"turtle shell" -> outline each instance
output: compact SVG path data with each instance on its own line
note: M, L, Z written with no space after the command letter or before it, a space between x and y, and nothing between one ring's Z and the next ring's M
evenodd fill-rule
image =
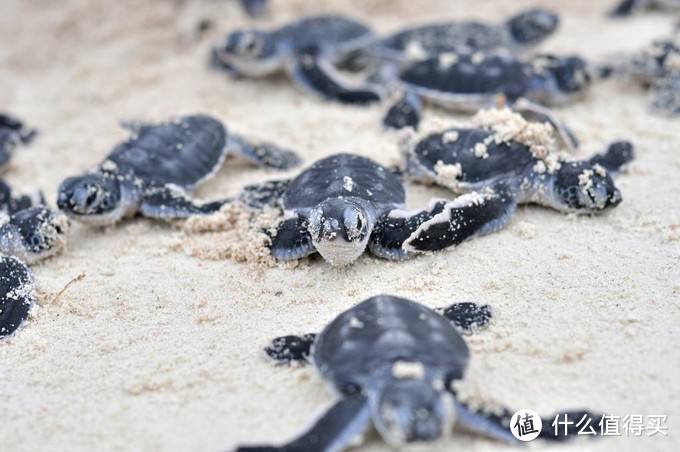
M290 183L284 195L284 207L288 209L298 209L313 208L326 199L338 197L356 197L368 201L378 209L402 206L405 201L405 192L401 179L386 168L366 157L342 153L333 155L315 162L312 166L305 170Z
M500 47L507 44L504 34L500 28L477 22L463 22L461 23L443 23L428 25L407 29L389 36L381 43L382 47L403 52L408 52L410 48L415 48L419 51L423 51L427 55L433 55L465 48L472 50L483 50Z
M485 139L489 138L492 133L483 129L452 128L442 132L431 134L419 142L414 149L414 158L425 168L434 173L436 165L440 162L445 165L460 165L460 174L457 180L461 182L474 183L490 181L499 177L518 175L523 174L526 169L534 164L535 160L528 147L515 141L507 142L484 144ZM478 145L484 146L481 153Z
M363 24L342 16L323 15L307 17L284 27L275 33L278 40L284 41L288 40L294 53L299 53L313 49L319 49L348 46L372 35L371 30Z
M531 73L528 65L514 58L497 55L484 56L477 54L443 54L436 58L431 58L409 65L400 75L400 79L407 84L417 88L449 94L483 94L488 95L503 94L510 100L514 100L524 95L529 87Z
M0 256L0 338L8 335L14 332L28 316L31 307L34 300L33 289L34 289L32 276L26 265L13 257L8 257Z
M312 354L313 360L321 375L341 392L364 386L380 370L401 360L422 363L425 367L437 369L450 380L461 378L468 362L469 352L466 344L453 325L446 319L432 310L410 300L387 295L381 295L368 299L341 314L326 327L316 339Z
M143 126L138 134L115 148L107 159L114 163L118 173L139 178L149 185L175 184L185 188L191 188L208 176L221 164L225 154L226 130L219 120L206 115L183 116L176 120L156 125Z

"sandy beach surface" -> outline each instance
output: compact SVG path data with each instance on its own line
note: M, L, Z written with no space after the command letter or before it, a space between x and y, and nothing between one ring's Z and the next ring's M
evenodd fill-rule
M343 310L372 295L390 292L434 307L467 300L493 305L496 320L488 330L466 338L473 354L465 384L469 390L514 408L531 408L545 415L566 408L585 408L617 415L667 415L668 436L581 439L559 447L533 443L532 450L589 451L680 451L680 217L680 123L649 114L647 93L633 84L613 80L596 85L586 100L558 112L582 140L582 155L596 152L615 139L631 139L639 158L618 181L625 202L604 216L571 217L538 207L521 207L506 229L454 249L396 264L365 255L349 268L337 269L314 257L292 266L274 267L231 259L234 231L188 232L177 226L136 218L104 230L75 224L66 253L33 267L40 300L22 331L0 344L0 451L219 451L244 443L280 442L294 435L333 399L312 368L275 367L261 350L273 336L316 332ZM95 166L127 134L117 125L120 119L161 120L177 114L204 112L218 116L234 131L298 149L308 163L337 151L355 152L389 165L398 161L397 136L379 129L382 107L354 108L324 102L294 88L285 77L262 81L233 81L207 67L208 48L231 29L253 24L233 2L213 0L180 1L160 0L2 0L0 19L0 106L41 130L38 140L17 153L6 178L19 188L42 188L53 205L60 180ZM308 13L331 11L362 17L380 32L395 30L404 24L435 19L471 17L498 20L524 7L537 4L560 11L562 27L542 48L600 58L637 49L670 31L674 18L654 13L614 22L604 17L610 1L540 1L274 0L272 14L260 24L271 27ZM207 198L236 193L243 184L282 176L231 159L196 195ZM460 434L431 448L436 451L516 450L491 441ZM407 205L423 207L432 196L452 196L445 191L409 184ZM429 109L426 116L429 123L465 119ZM360 450L383 451L388 447L373 435ZM195 32L197 22L209 17L216 26L200 37Z

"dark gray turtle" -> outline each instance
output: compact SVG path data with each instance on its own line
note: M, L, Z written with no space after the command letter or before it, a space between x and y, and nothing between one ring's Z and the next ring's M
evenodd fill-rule
M393 128L412 127L417 128L420 119L421 99L453 111L473 112L503 102L514 105L522 101L518 109L523 113L533 113L552 123L560 134L562 141L571 146L571 138L565 128L543 106L561 106L584 97L591 82L590 70L584 60L575 56L560 57L553 55L537 55L526 61L505 52L495 53L448 53L412 64L400 72L397 79L405 94L388 111L383 121L386 126Z
M680 0L621 0L609 13L610 16L615 17L620 17L629 16L635 13L643 11L661 11L676 12L680 11Z
M547 144L533 144L522 139L521 122L514 137L505 130L505 136L489 127L467 128L452 128L439 133L433 133L412 145L407 152L407 173L416 181L443 185L457 192L493 190L502 199L503 209L497 209L503 216L496 218L496 227L500 228L507 223L518 204L533 203L565 212L586 213L596 213L615 207L623 199L612 178L622 167L633 159L633 146L628 142L622 141L611 144L605 153L596 155L587 160L569 161L561 155L556 155Z
M559 17L552 12L541 8L534 8L519 13L502 23L498 24L483 23L475 21L447 22L428 24L405 29L395 33L379 41L376 52L381 59L402 62L431 58L447 52L471 51L487 51L492 49L503 48L511 50L522 50L536 45L555 32L559 23Z
M194 115L159 124L139 124L127 125L134 133L131 138L115 147L104 162L86 175L67 178L60 186L57 203L60 209L79 221L97 225L108 225L138 212L147 217L164 219L185 218L189 216L213 213L223 205L223 200L198 205L187 193L214 174L228 155L240 155L257 165L281 169L286 169L299 164L299 158L294 153L266 143L252 144L236 134L229 133L220 121L207 115Z
M271 252L274 258L282 261L299 259L318 251L330 265L348 265L364 253L366 247L375 255L386 259L401 260L423 252L435 251L456 245L473 236L494 231L494 220L505 215L499 208L504 205L500 198L492 194L471 193L452 200L434 199L425 210L403 211L405 196L404 188L400 177L368 158L350 154L336 154L318 161L292 180L281 180L245 187L241 200L253 207L260 207L267 204L282 207L285 215L271 241Z
M25 264L13 257L0 256L0 339L8 336L18 329L18 328L28 316L31 308L35 300L35 289L32 274Z
M466 312L471 304L462 309L451 307L442 315L413 301L388 295L380 295L368 299L339 315L318 335L286 336L275 339L265 352L279 362L304 361L310 358L319 373L339 399L309 429L283 446L247 446L238 448L238 452L273 451L320 452L340 451L352 446L372 425L389 445L399 448L409 444L428 443L449 435L453 427L462 431L510 443L518 443L511 433L509 427L512 411L501 408L497 414L488 414L472 408L458 398L451 383L463 378L470 353L456 326L462 321L455 313ZM540 436L545 439L564 439L555 435L546 418ZM581 411L568 413L573 420L589 412ZM575 422L568 434L575 435ZM488 322L488 314L481 322Z
M212 52L212 65L235 76L258 77L268 76L285 70L294 81L305 90L314 92L325 98L345 103L363 104L379 100L378 94L368 89L360 89L347 87L336 69L355 57L355 52L363 49L375 39L371 30L361 23L342 16L323 15L307 17L272 31L250 30L239 30L230 34L224 43L214 48Z
M28 208L20 211L0 222L0 253L4 254L0 258L0 339L13 333L28 316L31 307L35 299L33 277L26 264L50 257L61 251L65 248L69 225L68 220L62 213L53 211L45 206Z
M669 38L657 40L637 54L625 66L613 67L616 73L632 78L643 86L651 91L652 99L651 103L653 111L662 114L673 116L680 115L680 32Z
M9 115L0 113L0 169L4 169L10 160L14 150L18 144L29 144L37 134L37 131L26 126L18 119Z

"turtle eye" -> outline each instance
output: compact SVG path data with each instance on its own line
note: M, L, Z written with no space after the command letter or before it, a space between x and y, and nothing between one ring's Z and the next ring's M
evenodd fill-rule
M255 56L259 55L263 46L262 40L258 36L249 34L244 35L239 47L240 53L246 55L251 56Z

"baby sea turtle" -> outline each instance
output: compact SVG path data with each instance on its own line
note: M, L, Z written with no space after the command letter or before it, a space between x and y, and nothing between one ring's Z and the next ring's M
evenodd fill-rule
M37 131L28 127L21 121L11 115L0 113L0 169L4 169L11 158L13 152L17 145L30 143L36 135Z
M452 383L463 378L470 355L468 347L454 325L461 320L453 313L442 315L411 300L388 295L380 295L368 299L339 315L317 335L286 336L275 339L265 352L280 362L305 361L310 357L319 374L327 381L338 399L309 429L285 445L277 447L267 446L239 447L238 452L273 451L308 451L321 452L340 451L355 444L372 425L389 445L398 449L408 444L427 443L448 436L454 427L458 430L510 443L517 443L509 428L512 411L499 408L500 414L490 414L474 409L458 397ZM561 439L552 432L547 418L540 433L543 439ZM569 418L578 419L583 412L569 412Z
M115 147L104 162L86 175L67 178L60 186L57 203L60 209L79 221L97 225L110 225L125 217L138 213L151 218L171 219L213 213L223 205L222 201L199 204L189 197L188 192L215 173L227 155L234 154L244 157L256 165L284 169L297 165L300 161L296 154L269 144L252 144L236 134L229 133L220 121L207 115L193 115L158 124L127 124L134 134L131 138Z
M249 30L239 30L231 33L224 43L214 48L212 54L212 65L235 76L258 77L267 76L285 70L294 81L305 90L314 92L325 98L345 103L363 104L379 100L378 94L368 89L353 89L345 87L337 68L356 56L355 52L364 48L375 39L370 29L360 22L342 16L324 15L307 17L291 23L273 31Z
M673 116L680 115L680 33L676 33L671 38L656 40L649 46L633 57L631 61L625 66L615 70L622 74L630 76L644 87L650 89L652 94L652 110L658 113Z
M407 151L407 173L416 181L439 184L457 192L493 190L500 198L504 208L497 210L503 216L495 218L495 224L498 229L507 223L518 204L533 203L565 212L586 213L597 213L614 207L622 201L621 192L616 188L612 176L633 159L633 148L630 142L623 141L612 143L605 152L585 160L571 161L554 151L551 130L546 124L528 123L521 116L506 109L482 111L476 118L476 127L457 127L429 135L419 141L414 141Z
M614 17L619 17L628 16L636 12L653 10L654 11L663 11L676 12L680 11L680 0L621 0L609 14Z
M560 57L548 54L534 56L526 61L506 52L478 53L449 53L414 63L402 70L396 78L404 93L388 111L383 122L387 127L396 128L410 127L417 128L420 118L421 98L438 106L455 111L473 112L497 104L500 100L514 106L521 99L524 105L522 111L543 110L541 116L546 117L554 124L559 124L542 106L561 106L584 97L591 82L590 71L587 64L582 58L575 56ZM560 137L567 143L571 140L566 134Z
M0 222L0 253L4 254L0 258L0 339L13 333L27 317L34 300L34 287L32 274L26 265L51 256L64 249L69 226L68 220L62 213L53 211L43 205L22 210Z
M318 251L329 264L340 266L350 264L368 248L372 254L386 259L401 260L419 253L439 250L455 245L475 235L491 232L495 227L495 219L503 216L506 206L502 199L493 194L471 193L452 200L434 199L425 210L404 211L405 193L401 178L386 168L367 158L342 152L319 160L292 180L280 180L245 187L241 200L253 207L268 205L281 207L285 214L272 239L270 248L274 258L283 261L299 259Z
M401 62L431 58L447 52L472 51L487 51L492 49L503 48L511 50L522 50L536 45L555 32L559 23L559 17L551 11L539 8L534 8L519 13L500 24L483 23L475 21L447 22L428 24L402 30L379 41L376 52L381 59Z

